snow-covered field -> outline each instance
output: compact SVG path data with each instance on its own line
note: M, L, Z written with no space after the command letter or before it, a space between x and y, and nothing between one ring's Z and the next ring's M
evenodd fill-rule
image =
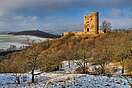
M17 36L13 35L0 35L0 49L7 49L11 46L9 45L14 45L18 48L22 47L23 46L27 46L28 44L29 43L34 42L38 42L45 41L48 39L46 38L42 38L34 36L24 35L15 35Z
M10 73L0 74L0 88L131 88L130 86L130 82L132 85L132 78L125 77L119 76L108 77L106 76L91 75L85 74L74 74L74 72L77 67L77 65L73 62L76 62L76 60L72 61L70 61L70 67L69 69L68 61L64 61L62 62L62 66L60 71L51 72L49 73L43 72L43 73L39 71L35 71L35 74L42 73L40 74L35 76L35 83L31 83L31 72L23 74L16 74ZM16 77L20 76L20 80L21 84L17 84Z
M48 73L44 72L42 73L39 71L35 71L35 74L40 73L42 74L36 75L35 79L35 83L31 83L31 74L28 73L32 73L31 72L23 74L18 74L17 75L19 75L21 84L17 84L16 77L16 74L11 74L13 73L4 74L0 74L0 88L131 88L130 85L130 81L132 84L132 78L127 78L119 76L110 77L104 76L91 75L85 74L74 74L75 69L78 67L76 63L75 65L76 60L72 61L70 61L70 69L69 66L68 61L63 61L62 64L62 68L61 66L60 71L57 71Z
M67 74L47 73L43 73L37 76L36 77L36 83L33 84L29 81L31 81L31 75L29 74L22 74L21 77L21 84L17 84L15 81L16 77L12 75L14 74L0 74L0 88L131 88L129 84L126 79L119 77L114 77L98 76L82 74Z
M131 88L130 86L130 82L132 85L132 78L117 76L110 77L104 76L95 75L81 74L74 74L74 72L77 67L77 65L73 63L77 61L75 60L70 62L70 67L69 69L68 61L63 61L62 64L63 64L61 69L63 69L61 73L61 71L57 71L48 73L44 72L43 73L39 71L35 71L35 74L42 73L40 74L35 76L35 83L31 83L31 72L23 74L19 74L7 73L3 74L5 73L0 74L0 88ZM17 77L20 77L20 84L17 84Z

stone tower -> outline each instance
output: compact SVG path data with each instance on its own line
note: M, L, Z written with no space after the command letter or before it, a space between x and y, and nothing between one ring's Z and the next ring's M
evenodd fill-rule
M97 34L99 29L99 13L97 12L92 12L90 15L86 16L84 16L84 32L86 33L93 34Z

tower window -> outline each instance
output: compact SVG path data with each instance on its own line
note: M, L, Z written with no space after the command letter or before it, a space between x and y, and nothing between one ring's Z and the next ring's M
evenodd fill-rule
M89 30L89 28L87 28L87 33Z

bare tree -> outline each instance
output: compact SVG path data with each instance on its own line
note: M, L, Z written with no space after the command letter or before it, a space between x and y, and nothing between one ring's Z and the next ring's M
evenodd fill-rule
M25 71L24 65L26 64L20 61L17 62L15 61L21 59L23 52L18 53L16 52L12 54L14 55L13 56L15 60L12 61L11 64L12 62L11 69L12 67L11 71L13 72L13 76L17 77L16 78L16 81L19 85L21 82L21 78L20 80L21 74L22 73L26 72Z
M101 66L100 67L99 74L101 74L106 75L107 71L106 73L106 66L111 62L112 54L110 50L108 50L110 49L105 47L105 48L100 47L102 48L99 48L95 49L93 57L94 57L93 62L93 64Z
M35 70L39 68L40 64L39 66L40 62L41 64L39 56L42 50L42 48L35 44L31 45L33 46L30 46L29 52L26 53L28 53L27 56L26 56L28 61L27 62L28 65L31 69L32 79L32 83L36 82L35 81ZM30 50L31 49L33 50Z
M118 57L119 57L122 68L122 75L124 75L125 71L125 63L126 59L131 59L132 57L132 50L131 49L127 50L129 49L126 49L124 50L120 52L119 51Z
M88 70L89 66L88 68L88 63L90 63L92 59L92 50L94 45L94 41L92 40L93 41L89 40L83 40L79 43L81 44L77 46L78 50L75 52L78 52L74 54L77 55L74 57L78 60L80 60L76 63L78 64L80 69L79 70L83 73L89 73Z
M105 32L103 33L110 32L112 27L110 22L106 21L103 21L101 27L101 29Z
M78 58L82 61L80 62L82 63L78 62L77 63L81 68L83 72L84 73L88 73L88 63L90 62L91 54L92 56L91 52L83 48L84 49L80 49L78 52L79 56L78 54L79 57Z

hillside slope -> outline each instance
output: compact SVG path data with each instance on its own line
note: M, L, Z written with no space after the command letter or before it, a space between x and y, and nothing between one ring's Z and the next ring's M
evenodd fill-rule
M121 63L122 59L122 55L124 59L125 72L130 73L129 75L132 76L132 63L131 65L132 59L132 32L126 32L122 31L124 32L114 32L106 34L102 34L97 37L90 37L86 38L76 37L72 35L65 36L61 38L33 44L27 48L20 52L16 52L12 54L8 55L9 56L5 59L0 61L0 72L5 73L21 73L21 84L16 86L19 88L23 87L32 88L38 87L39 88L131 88L130 86L132 83L131 78L129 79L125 78L122 76L116 76L112 74L117 70L118 72L118 66L115 67L111 69L110 64L113 63L118 62L116 63ZM1 81L0 86L9 88L13 88L16 87L15 77L10 74L2 74L1 76L0 74L0 79ZM31 73L33 66L34 68L33 72L34 71L39 70L40 74L36 75L35 78L35 82L34 84L30 84L31 80ZM77 65L77 69L75 69L73 73L68 73L67 75L66 71L71 69L75 67L71 65L74 61ZM92 71L94 72L90 72L89 69L90 68L89 63L90 63L92 67L97 66L99 67ZM62 65L62 61L67 61L67 63ZM102 71L101 65L103 65L103 69ZM101 73L104 71L106 73ZM105 75L106 76L101 76L101 75ZM58 67L62 67L62 69L60 68ZM122 64L118 65L121 66Z
M122 55L122 53L130 57L124 61L126 61L125 66L127 66L126 71L130 72L132 71L131 64L129 64L131 60L131 58L132 52L131 54L132 46L132 42L131 35L132 37L132 32L127 33L127 32L114 32L112 33L99 35L101 36L94 38L82 39L84 38L79 38L72 36L66 36L62 38L47 41L36 44L34 44L21 52L15 53L8 56L8 60L3 60L0 64L2 67L0 71L3 72L13 72L16 70L21 72L19 63L21 63L22 67L21 69L24 69L24 71L31 69L28 65L28 62L32 62L33 60L31 59L35 56L37 56L38 57L36 61L37 63L38 61L37 68L38 67L44 71L51 71L56 70L58 65L63 61L70 60L78 60L83 59L81 60L86 61L81 57L86 57L86 60L87 58L89 62L89 57L93 57L94 59L92 60L93 64L99 64L97 65L103 64L103 62L108 65L111 62L119 62L119 64L121 60L119 59L122 57L116 57ZM5 67L8 65L8 68ZM12 68L15 67L15 69ZM33 57L31 58L28 57ZM10 63L13 62L15 63ZM102 63L97 63L100 62ZM105 60L104 58L105 56ZM18 67L17 65L18 63Z

